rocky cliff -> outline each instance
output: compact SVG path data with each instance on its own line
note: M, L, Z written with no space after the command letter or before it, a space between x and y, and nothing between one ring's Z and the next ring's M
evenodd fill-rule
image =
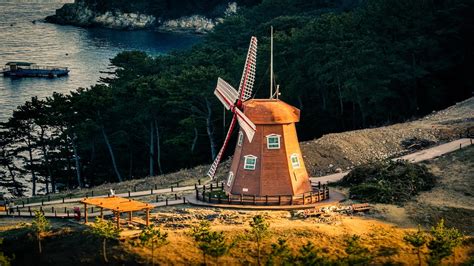
M61 8L56 10L56 14L46 18L47 22L55 23L65 25L72 25L84 27L104 27L108 28L129 30L144 29L155 29L163 31L184 31L200 33L204 33L213 29L215 25L223 21L225 17L236 13L239 6L239 0L223 0L211 1L204 4L197 1L190 0L187 6L184 2L182 8L168 4L162 3L164 5L159 6L159 1L136 1L143 2L142 5L132 4L134 5L127 4L109 3L108 0L77 0L73 3L66 4Z

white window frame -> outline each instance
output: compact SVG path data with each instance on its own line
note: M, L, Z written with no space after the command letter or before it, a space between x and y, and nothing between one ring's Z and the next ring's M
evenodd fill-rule
M243 142L244 136L242 131L239 131L238 138L238 146L242 146Z
M257 157L253 155L247 155L245 156L244 157L244 169L247 170L255 170L256 168L257 161ZM249 163L249 160L252 160L253 158L254 162L255 163Z
M267 149L280 149L281 147L281 135L275 134L271 134L266 136L267 140ZM272 138L277 138L277 146L271 146L269 145L273 145L276 143L270 143L270 139L274 139Z
M290 157L290 160L293 168L296 169L300 168L301 166L298 154L297 153L293 153ZM296 159L296 162L292 160L295 159Z
M232 171L230 171L228 176L227 185L228 186L230 187L231 186L233 181L234 175Z

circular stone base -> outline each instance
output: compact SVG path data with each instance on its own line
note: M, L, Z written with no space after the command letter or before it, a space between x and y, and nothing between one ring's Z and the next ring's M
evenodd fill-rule
M263 205L255 205L227 204L223 203L219 204L214 203L210 203L198 200L194 197L188 198L186 199L189 204L196 206L218 208L238 209L257 210L292 210L309 209L317 207L322 207L336 204L345 199L345 196L341 193L330 190L329 195L329 199L321 201L316 203L303 205L271 205L267 206Z

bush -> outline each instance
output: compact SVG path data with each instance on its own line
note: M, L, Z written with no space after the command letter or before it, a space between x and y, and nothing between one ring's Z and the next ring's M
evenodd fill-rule
M349 265L366 265L370 263L372 259L369 249L361 244L361 240L360 236L356 235L352 235L343 240L346 244L345 251L347 255L344 259L345 262Z
M98 217L97 217L94 223L93 223L88 231L89 233L98 237L102 238L102 251L104 260L107 264L109 262L107 256L107 239L118 239L120 235L120 229L116 227L114 223L111 221L107 221Z
M42 252L42 246L41 244L42 234L49 231L51 227L51 226L49 222L41 211L35 211L35 217L31 225L31 229L34 233L35 234L38 241L38 250L41 255Z
M10 266L11 264L12 258L9 258L9 257L5 255L3 251L0 251L0 265L5 266ZM0 238L0 247L3 244L3 240L4 239Z
M429 256L428 265L437 265L441 263L443 259L450 256L454 254L454 249L461 245L464 236L458 229L454 228L448 228L444 225L444 221L442 218L437 225L431 229L430 233L431 237L430 241L428 242ZM456 264L455 262L452 264Z
M350 187L350 197L376 203L403 203L419 193L421 191L427 191L434 187L437 178L427 170L426 166L414 164L401 160L395 161L387 160L385 161L377 162L357 167L342 179L338 184L344 186Z
M208 194L205 196L210 197L216 199L220 196L221 200L222 198L223 200L228 198L227 193L226 195L225 191L221 190L217 190L209 192L205 193Z
M427 240L425 233L421 230L421 226L418 226L418 230L415 232L409 232L405 233L404 240L407 243L412 246L412 247L416 252L418 259L419 266L423 265L422 264L422 249L425 244L426 244Z
M261 242L264 238L268 236L269 232L268 227L269 229L269 224L266 220L264 216L260 215L255 215L250 222L250 225L251 229L249 232L250 234L254 239L257 244L257 264L261 266Z
M223 232L211 231L210 227L210 223L207 221L203 221L197 226L193 227L190 233L196 243L198 248L201 250L203 257L203 264L207 266L206 256L212 256L215 260L215 264L219 265L218 261L219 257L227 254L234 245L236 243L234 242L227 244L227 239Z

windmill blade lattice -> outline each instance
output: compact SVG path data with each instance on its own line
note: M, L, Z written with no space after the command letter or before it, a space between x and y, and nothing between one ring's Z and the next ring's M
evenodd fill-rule
M257 38L252 36L250 43L243 72L242 75L238 93L240 96L240 101L244 101L250 98L252 94L253 84L254 86L256 68L257 48Z
M234 114L228 131L225 138L224 143L216 157L213 162L207 174L211 179L215 176L216 171L219 164L225 151L231 136L231 134L236 124L237 120L237 116Z
M255 124L244 114L240 108L242 108L242 102L250 98L252 94L252 89L254 84L256 67L257 43L257 38L252 36L242 76L238 92L229 84L221 78L219 77L214 93L227 110L231 110L233 114L232 120L224 141L223 145L216 157L207 174L212 179L215 175L218 166L227 147L234 128L237 122L245 133L250 143L254 136L256 129Z

